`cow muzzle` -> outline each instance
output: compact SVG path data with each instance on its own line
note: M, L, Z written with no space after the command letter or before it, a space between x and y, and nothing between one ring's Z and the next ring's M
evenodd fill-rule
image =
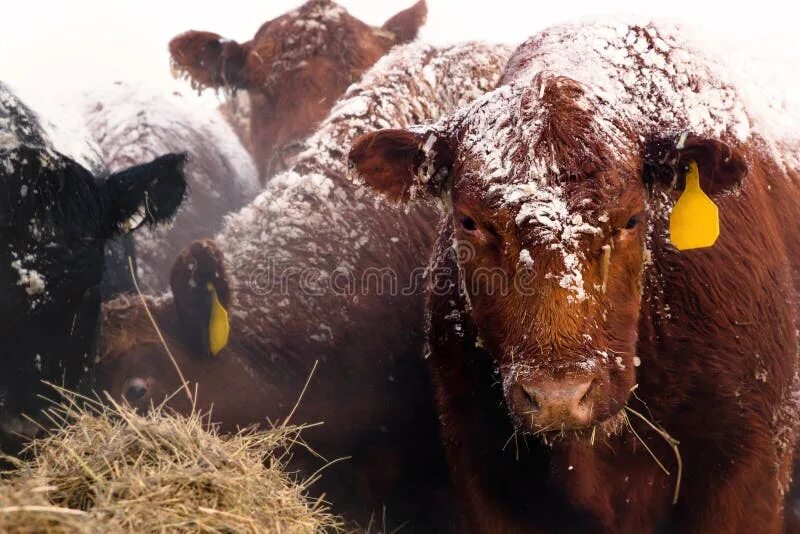
M597 391L596 380L589 377L577 377L569 379L556 380L544 378L519 380L512 386L511 397L514 410L521 421L537 431L558 431L566 429L579 429L591 426L594 420Z

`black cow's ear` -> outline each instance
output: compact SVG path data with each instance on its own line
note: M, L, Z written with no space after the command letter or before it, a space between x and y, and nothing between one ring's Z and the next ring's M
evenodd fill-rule
M433 130L420 132L398 129L384 129L364 135L356 140L348 156L350 172L356 180L362 181L394 202L405 202L415 198L439 194L447 179L452 165L452 152L447 139Z
M228 313L231 303L232 293L231 284L226 271L223 255L212 240L201 240L192 243L180 253L173 266L170 279L176 312L180 322L183 339L197 356L202 357L219 354L227 346L230 329Z
M145 224L152 225L170 220L175 214L186 194L186 180L183 169L186 159L186 154L170 154L160 157L149 163L138 165L112 175L102 184L104 238L109 238L132 231Z
M683 178L690 162L696 162L700 177L700 185L704 192L712 196L723 194L739 187L748 173L748 167L746 159L738 149L718 139L700 136L686 131L673 138L659 140L650 144L645 159L646 179L651 182L658 182L681 189L684 187Z

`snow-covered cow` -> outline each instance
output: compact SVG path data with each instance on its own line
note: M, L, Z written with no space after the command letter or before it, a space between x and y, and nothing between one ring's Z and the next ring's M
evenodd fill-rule
M194 240L215 235L222 228L223 216L237 210L255 197L260 187L252 159L230 127L218 112L178 93L164 94L147 90L141 87L118 83L106 90L93 92L85 97L83 112L90 132L99 146L106 165L114 172L129 166L146 162L161 153L183 151L188 155L185 171L187 181L188 195L171 224L143 229L135 235L137 268L142 290L151 293L161 292L168 287L170 267L183 247Z
M782 497L789 484L798 420L798 289L800 285L800 171L797 133L783 139L774 126L781 118L755 111L770 107L749 99L750 91L694 45L686 32L662 24L598 21L554 27L531 38L513 53L499 88L437 124L424 128L376 131L358 140L349 156L357 175L395 200L442 198L445 214L433 256L428 338L444 441L464 511L473 532L782 532ZM715 226L708 203L700 200L701 189L718 204L720 236L712 247L680 251L673 245ZM682 234L679 220L691 225L695 233ZM675 207L685 188L690 203Z
M183 154L170 154L106 177L103 164L85 132L63 129L38 116L5 85L0 83L0 448L7 452L15 450L21 437L35 432L35 425L23 418L23 414L35 419L45 403L38 395L53 395L42 380L83 391L91 385L96 360L100 309L100 287L105 261L104 247L108 241L143 226L171 218L184 196Z
M396 123L408 125L433 119L494 87L508 50L481 44L467 44L443 48L414 44L399 47L378 62L334 107L318 132L307 141L293 168L274 177L255 201L230 218L214 243L196 242L177 261L172 276L172 296L150 300L150 305L188 382L199 383L199 406L213 406L212 419L227 429L288 417L316 361L318 366L292 421L325 423L304 432L304 439L327 459L352 458L327 468L311 490L325 493L337 508L364 522L385 503L390 523L407 519L420 531L446 516L438 491L447 478L438 440L432 401L422 359L422 278L436 228L435 211L427 205L406 211L388 207L346 179L345 152L353 139L373 128ZM181 382L137 299L121 299L105 307L105 335L100 383L114 395L144 408L177 390ZM220 342L221 307L230 315L230 340L224 349ZM168 404L184 412L191 407L184 394L173 396ZM318 459L302 456L307 474L320 465Z
M252 150L262 180L285 169L301 147L304 139L312 133L351 84L358 81L371 66L392 47L413 40L427 16L425 1L419 0L416 4L392 17L382 27L373 27L355 18L332 0L310 0L300 7L263 24L252 39L241 44L211 32L189 31L174 38L169 46L174 68L188 76L195 87L222 89L227 92L246 91L248 95L249 129L240 133L248 149ZM233 117L245 110L232 107L230 113ZM232 123L237 126L244 123L237 120ZM232 98L231 105L240 99Z

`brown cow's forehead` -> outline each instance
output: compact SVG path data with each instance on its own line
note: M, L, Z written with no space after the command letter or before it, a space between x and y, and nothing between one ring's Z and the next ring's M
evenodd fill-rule
M566 25L543 32L521 46L510 61L505 74L508 82L439 126L458 140L453 181L470 180L472 190L482 192L486 206L501 206L511 212L520 241L520 263L535 262L542 247L560 252L563 260L562 273L550 273L578 299L584 298L581 264L587 253L586 238L625 222L609 221L616 211L643 209L644 191L642 184L640 147L650 139L659 139L685 130L720 138L747 141L751 127L742 100L717 65L692 49L684 40L649 23L599 23ZM471 170L460 174L459 168Z
M363 23L351 16L344 8L329 0L311 0L299 8L283 15L263 25L259 30L253 40L253 46L248 63L249 68L269 68L271 78L276 78L280 73L289 71L302 66L304 61L340 51L348 53L349 41L356 39L356 34L369 28Z
M478 166L486 187L508 188L521 183L538 183L541 190L569 174L594 173L636 156L639 144L648 136L669 136L686 129L716 137L734 137L744 142L749 135L749 121L742 102L717 65L692 49L684 40L649 23L624 23L607 20L565 25L545 31L522 45L509 62L505 76L512 81L480 99L453 119L459 134L460 159L469 161L472 168ZM568 150L553 149L554 144L569 144L570 139L579 140ZM600 156L599 161L581 161L584 155ZM585 162L595 169L576 169Z
M615 162L629 159L633 144L619 126L600 113L596 98L586 94L569 100L578 111L571 114L578 117L564 117L547 102L540 101L537 86L524 84L503 86L485 96L448 121L445 128L457 130L458 141L457 166L467 171L462 176L475 180L486 193L487 198L502 198L506 204L519 204L531 199L550 201L554 196L563 197L563 185L568 181L595 179L593 184L604 191L617 184L597 182L596 178L613 167ZM556 146L566 144L558 138L569 138L573 146ZM564 127L560 122L571 123Z
M352 18L344 8L329 0L311 0L300 7L264 24L255 35L254 42L272 33L285 33L289 31L308 32L314 34L313 41L324 32L329 31L329 27L334 27L344 22L346 18Z
M567 99L569 118L542 97L544 91L533 84L504 86L487 95L451 121L460 141L457 150L455 188L468 192L471 203L481 196L481 203L488 211L508 213L520 239L520 263L526 265L536 261L537 251L545 251L549 257L554 253L561 258L559 272L551 273L561 287L571 290L573 298L579 301L586 299L581 266L586 256L586 243L603 236L608 227L609 212L615 209L626 188L638 186L632 181L637 178L629 172L632 144L618 126L599 112L596 98L585 88ZM572 139L564 146L556 146L563 138ZM569 90L578 87L565 82ZM573 125L564 128L561 123Z

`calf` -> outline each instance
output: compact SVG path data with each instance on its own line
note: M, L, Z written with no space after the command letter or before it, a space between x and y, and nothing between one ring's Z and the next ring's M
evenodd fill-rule
M598 22L555 27L528 40L511 57L500 88L431 127L372 132L357 141L349 155L354 174L395 201L439 197L445 212L433 254L428 302L429 366L434 380L447 455L469 524L475 532L779 532L782 527L782 497L789 483L797 423L798 283L800 200L798 167L780 146L800 147L797 141L775 138L768 117L753 116L721 68L689 45L682 31L657 25ZM711 248L679 251L670 242L669 216L696 164L700 187L719 205L721 236Z
M173 151L186 151L189 156L185 171L187 179L189 195L178 211L171 225L143 229L135 235L137 268L142 290L153 294L167 289L171 266L183 246L196 239L214 235L221 229L224 215L237 210L255 197L260 188L252 159L217 111L203 107L178 93L166 95L149 92L141 88L117 83L112 88L87 95L83 108L88 128L101 150L104 161L112 171L148 161L157 154Z
M0 84L0 255L0 427L0 447L6 452L15 452L22 437L35 433L35 424L22 416L37 418L39 410L46 404L39 396L52 393L42 380L82 391L91 385L96 355L100 308L100 287L104 265L104 246L107 241L146 224L154 224L172 216L183 197L185 186L182 171L184 156L172 154L101 179L87 169L99 172L103 167L84 137L65 136L62 131L40 118L16 97L7 86Z
M239 90L247 90L250 107L250 130L241 136L248 138L244 145L251 148L262 180L285 169L305 139L326 116L337 99L392 47L413 40L426 18L427 10L424 0L392 17L380 28L370 26L355 18L332 0L310 0L299 8L263 24L251 40L241 44L211 32L190 31L175 37L169 45L173 65L188 76L195 87L223 89L233 94L232 104L236 102L235 93Z
M174 298L162 297L149 303L179 366L190 383L199 383L199 407L213 406L212 420L228 430L245 425L284 421L291 413L293 422L325 422L304 432L304 439L328 460L351 458L325 469L315 491L323 491L339 510L364 523L385 504L390 525L408 518L419 530L445 518L438 493L446 476L425 370L419 357L423 341L423 290L412 285L421 280L434 235L435 213L429 205L406 211L364 202L364 190L347 180L344 150L356 136L373 127L397 122L408 124L435 118L453 106L466 103L496 84L507 50L475 43L438 49L416 43L398 48L381 60L335 107L318 132L307 141L294 169L275 176L255 201L228 219L215 244L195 243L178 260L171 279ZM125 299L107 306L101 382L116 398L126 398L142 409L179 389L180 382L138 300ZM230 340L224 349L213 332L220 332L221 306L230 315ZM321 462L296 450L296 465L307 475L317 470ZM192 407L185 395L172 396L169 405L183 412ZM292 411L309 376L309 386L296 410Z

